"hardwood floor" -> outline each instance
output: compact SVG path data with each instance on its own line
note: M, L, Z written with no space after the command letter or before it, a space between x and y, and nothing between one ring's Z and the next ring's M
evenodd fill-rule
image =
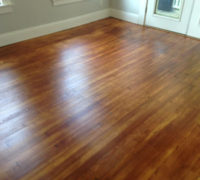
M13 180L17 179L30 180L58 180L63 179L72 180L193 180L200 178L200 46L200 41L183 37L176 34L139 26L111 18L109 18L69 30L7 46L0 49L0 180Z

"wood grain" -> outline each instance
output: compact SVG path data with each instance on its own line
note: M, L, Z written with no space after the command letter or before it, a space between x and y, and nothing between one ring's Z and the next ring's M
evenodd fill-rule
M65 31L0 48L0 180L13 180L17 179L28 180L124 180L197 180L200 176L200 44L198 40L183 37L173 33L147 28L112 18L109 18Z

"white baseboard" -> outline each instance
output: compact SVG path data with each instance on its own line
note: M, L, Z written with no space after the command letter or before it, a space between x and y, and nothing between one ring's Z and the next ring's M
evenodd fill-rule
M112 14L110 14L112 17L120 19L126 21L137 24L139 23L139 15L137 14L127 12L119 10L113 9L111 9L110 12Z
M110 17L112 17L116 18L130 22L138 24L139 20L139 16L140 15L127 12L114 9L106 9L104 10L98 11L84 15L72 18L69 18L69 19L51 23L38 26L20 30L15 31L3 34L0 34L0 47L18 42L45 35L64 30L78 26L92 22L112 16Z
M18 42L45 35L60 31L75 27L81 25L96 21L97 20L103 19L110 16L110 9L106 9L104 10L98 11L84 15L72 18L65 20L60 21L42 25L25 29L15 31L3 34L0 34L0 47Z

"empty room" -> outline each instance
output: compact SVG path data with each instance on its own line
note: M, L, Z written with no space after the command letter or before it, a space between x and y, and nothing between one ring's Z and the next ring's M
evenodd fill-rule
M200 34L200 0L0 0L0 180L200 180Z

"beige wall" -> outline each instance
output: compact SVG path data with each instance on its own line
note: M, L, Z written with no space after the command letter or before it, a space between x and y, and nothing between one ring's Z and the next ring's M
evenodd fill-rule
M111 0L110 5L111 3L111 8L122 10L128 12L135 13L133 14L138 14L139 12L139 4L141 0Z
M104 9L109 8L109 0L103 0L103 4L100 0L86 0L82 2L80 2L58 6L53 6L51 0L12 0L14 4L12 13L4 14L0 14L0 34L13 31L40 25L58 21L81 15L100 10Z

